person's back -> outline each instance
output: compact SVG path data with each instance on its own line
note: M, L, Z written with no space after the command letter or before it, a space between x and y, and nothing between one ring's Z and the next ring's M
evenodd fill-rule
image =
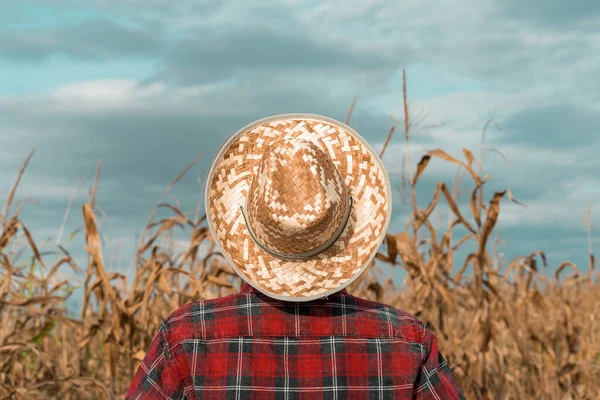
M259 120L241 129L222 146L208 174L206 192L206 220L212 236L228 263L245 282L240 294L214 300L200 300L184 306L171 315L158 332L132 383L127 399L171 398L176 399L362 399L452 399L464 398L438 348L434 335L413 316L390 307L350 296L345 289L370 267L385 236L391 217L391 194L389 178L377 153L350 127L325 117L307 114L287 114Z
M269 298L245 283L239 294L216 299L192 302L175 311L161 327L136 375L126 399L326 399L460 399L464 398L438 348L435 336L414 316L389 306L355 297L343 290L323 299L300 303L291 303Z

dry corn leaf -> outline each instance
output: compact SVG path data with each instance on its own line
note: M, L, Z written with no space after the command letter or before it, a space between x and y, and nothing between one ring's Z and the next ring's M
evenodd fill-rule
M30 233L26 227L22 225L21 226L21 227L32 250L36 259L41 265L45 267L45 264L41 257L38 249L35 243L32 238Z
M82 206L85 228L85 236L87 245L87 249L93 260L92 268L95 269L97 276L101 278L104 293L109 296L112 300L115 300L116 296L110 284L105 271L104 263L101 251L101 242L99 233L97 227L96 217L92 209L91 205L88 203Z
M481 170L482 168L482 166L481 165L474 156L472 152L469 149L463 148L462 151L465 156L465 157L467 160L467 164L469 168L471 168L473 163L475 163Z
M422 157L417 166L417 171L413 179L412 183L413 187L417 182L419 177L423 173L427 166L432 156L461 166L465 168L470 174L475 182L477 186L481 186L482 182L479 176L470 166L455 158L451 156L444 151L440 149L436 149L428 152Z
M228 281L218 277L211 275L209 275L206 277L207 281L208 281L222 287L225 287L230 288L234 286Z
M29 298L25 298L21 295L13 295L14 300L6 300L0 299L0 304L15 306L28 306L38 304L59 303L65 300L65 297L57 296L41 296Z
M576 273L580 274L579 270L574 263L566 261L560 264L555 273L555 278L558 282L560 280L559 275L560 277L561 272L567 268L569 268L573 269Z
M161 274L158 279L158 285L160 289L168 294L168 295L172 295L172 288L168 281L167 280L164 274Z
M387 233L385 237L388 253L388 259L391 264L395 265L396 263L397 258L398 254L398 249L396 241L396 237L393 234Z
M17 234L18 228L20 224L17 217L15 215L5 227L0 238L0 252L4 250L15 236Z

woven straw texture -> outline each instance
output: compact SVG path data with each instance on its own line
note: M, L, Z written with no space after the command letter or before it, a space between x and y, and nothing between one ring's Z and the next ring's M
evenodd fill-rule
M391 212L389 180L380 160L367 143L348 126L325 117L299 114L272 117L252 123L237 133L224 145L214 162L207 180L206 206L209 226L223 253L243 279L262 292L273 297L293 301L304 301L328 295L342 289L358 277L371 262L382 241L388 226ZM282 256L292 256L304 253L303 259L290 259ZM324 249L312 256L311 251Z
M249 224L260 243L280 254L289 255L308 252L323 246L343 228L347 219L346 211L349 201L349 193L344 181L329 157L315 145L307 141L292 137L274 142L263 155L257 176L253 181L249 192L247 213Z

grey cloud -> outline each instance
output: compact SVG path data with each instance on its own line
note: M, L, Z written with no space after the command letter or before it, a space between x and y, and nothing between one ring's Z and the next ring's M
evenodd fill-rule
M557 104L540 106L533 108L524 109L511 116L502 123L505 133L501 139L515 144L524 143L546 148L553 148L569 150L584 146L600 145L600 118L594 110L564 102Z
M504 91L519 91L525 88L554 87L555 93L566 94L575 90L582 95L598 95L588 82L594 80L600 67L597 36L600 16L596 10L600 7L596 1L575 2L554 0L547 2L505 2L500 0L485 2L457 0L449 2L445 8L432 8L428 6L398 2L385 3L385 10L369 9L360 14L353 13L340 23L360 24L364 19L374 19L373 28L363 28L365 37L375 38L389 45L403 44L396 50L400 54L408 50L408 57L402 59L403 65L413 62L441 65L452 72L490 84L495 84ZM563 26L559 23L553 24L553 15L563 15Z
M189 3L184 7L176 7L166 10L166 2L157 2L149 9L150 17L138 12L135 0L122 3L108 1L101 3L99 8L136 22L134 26L120 24L108 19L93 19L80 22L75 26L0 31L0 56L6 59L31 62L42 61L55 56L65 56L80 60L95 61L115 60L130 57L143 57L159 61L160 70L153 79L182 84L212 82L230 79L241 81L255 79L256 75L273 75L284 72L289 80L300 79L302 74L326 74L332 79L349 79L383 83L388 75L413 56L412 51L375 40L356 38L350 40L331 34L326 27L299 22L292 10L281 6L256 4L258 11L248 9L242 24L228 20L224 13L235 13L235 7L226 8L227 2L217 4L210 0ZM195 14L202 17L203 25L180 23Z
M163 59L164 70L159 75L159 79L181 83L193 83L225 79L233 77L242 80L249 74L271 74L285 71L289 79L295 79L298 74L331 71L334 78L344 76L350 72L362 71L371 73L390 72L399 66L399 61L395 55L382 53L368 48L358 48L354 43L334 43L326 37L316 37L297 27L291 26L285 30L275 30L264 24L255 24L218 31L212 28L201 28L188 32L188 38L177 42L172 50Z
M450 68L460 74L498 85L502 85L502 89L508 91L520 91L527 88L554 86L561 93L567 93L575 88L583 92L588 89L574 61L587 60L594 65L598 65L598 60L594 58L595 48L585 37L579 36L556 38L552 37L556 32L539 33L525 23L519 28L507 29L507 20L500 18L485 25L477 25L450 35L437 41L430 41L428 45L434 54L434 62L443 62Z
M595 0L546 0L543 2L526 2L515 0L497 2L500 10L503 15L519 20L523 20L530 21L556 29L558 27L572 29L576 29L598 17L600 10L600 3Z
M42 61L54 56L65 56L88 61L100 61L132 57L155 57L161 51L161 45L158 33L140 28L126 27L107 19L91 19L69 27L58 27L23 31L8 30L0 31L0 57L10 60L33 62Z
M95 3L104 9L126 11L139 16L145 16L154 15L163 17L177 15L181 16L195 13L203 17L217 12L230 3L230 0L188 0L184 2L175 2L168 0L154 0L150 2L146 0L100 0ZM64 3L68 3L72 6L81 6L77 0L60 0ZM52 0L55 2L59 0Z
M595 0L570 1L552 0L542 3L494 2L473 4L458 1L449 12L425 7L391 2L368 8L351 2L345 6L362 11L340 13L336 20L332 14L340 4L325 3L324 11L316 6L305 10L260 2L250 9L234 2L195 1L176 6L161 0L141 11L138 0L106 1L98 3L101 9L140 23L138 28L123 27L106 21L84 22L76 28L57 28L45 31L4 32L4 40L0 47L5 56L23 60L40 60L59 53L94 61L136 55L160 60L161 71L153 78L186 84L233 79L237 81L252 80L256 74L276 74L285 71L291 80L308 73L327 74L333 81L343 77L353 81L359 75L372 77L365 87L377 81L383 86L392 72L412 62L442 63L455 72L472 77L504 83L506 88L515 90L524 85L550 85L559 73L563 79L553 84L564 91L576 87L582 92L590 92L584 78L598 73L597 45L589 34L573 35L584 26L590 34L597 34L598 4ZM161 39L166 32L177 32L167 41ZM371 28L363 22L372 21Z

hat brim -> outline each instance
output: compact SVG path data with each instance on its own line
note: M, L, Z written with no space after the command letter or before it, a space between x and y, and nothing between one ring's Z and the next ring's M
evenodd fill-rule
M313 114L283 114L258 120L244 127L230 137L217 154L207 177L206 198L205 202L208 226L222 253L243 280L267 296L280 300L298 302L309 301L328 296L346 287L356 280L372 262L385 236L391 218L391 195L389 178L381 160L368 143L350 127L333 119ZM290 261L276 258L260 249L252 240L240 209L245 203L249 188L260 164L262 154L272 142L289 135L311 141L329 156L343 178L353 198L353 203L349 221L345 230L336 242L324 252L306 260Z

